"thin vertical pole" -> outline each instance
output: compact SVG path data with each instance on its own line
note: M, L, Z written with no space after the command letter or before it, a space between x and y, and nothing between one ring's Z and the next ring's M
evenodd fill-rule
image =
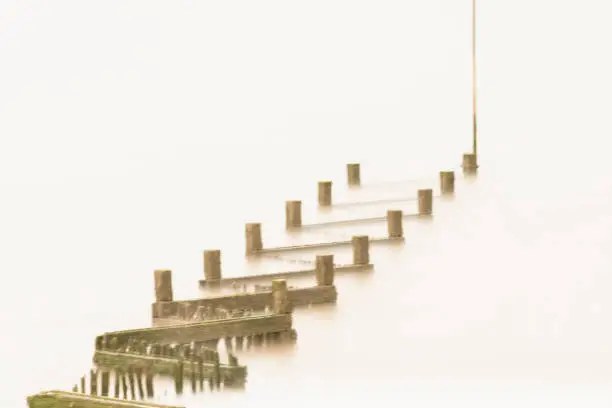
M477 96L476 73L476 0L472 0L472 66L473 76L472 80L473 101L473 154L477 156Z

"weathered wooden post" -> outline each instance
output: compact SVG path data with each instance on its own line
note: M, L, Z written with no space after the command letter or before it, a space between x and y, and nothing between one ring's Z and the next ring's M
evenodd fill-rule
M300 228L302 225L302 202L297 200L292 200L290 201L286 201L286 228L287 230L295 228Z
M121 372L121 384L123 393L123 397L124 399L128 399L128 393L127 374L124 369Z
M204 391L204 364L202 356L198 356L198 373L199 385L200 391Z
M146 387L147 397L150 398L154 397L154 376L152 367L148 367L146 370L145 381Z
M332 286L334 283L334 255L316 255L315 267L316 281L318 286Z
M86 380L85 376L82 376L80 380L80 387L81 393L85 394L87 393L86 388Z
M114 372L114 384L113 388L114 392L114 398L120 398L120 374L119 370L115 369Z
M455 176L454 171L440 171L440 190L441 194L446 195L454 193L455 181Z
M324 207L328 207L332 205L332 181L319 181L318 184L318 202L319 206Z
M465 153L463 156L462 166L464 173L476 173L477 170L479 166L478 167L477 159L477 155L472 153Z
M110 373L105 370L101 372L101 396L107 397L109 396L110 378Z
M145 398L145 393L143 383L143 368L141 367L136 367L134 371L136 378L136 382L138 390L139 398L142 400L146 399Z
M204 271L205 281L212 284L219 283L222 277L221 266L221 250L204 250L203 255Z
M261 228L261 223L247 223L245 228L246 242L246 254L247 256L255 254L263 249L262 233Z
M347 173L348 185L352 187L360 186L361 182L360 181L360 164L358 163L351 163L347 164Z
M291 304L289 299L287 283L285 279L276 279L272 281L272 289L273 309L274 313L279 314L284 314L291 313Z
M155 292L156 302L169 302L173 301L172 274L171 270L155 270L154 273L155 288Z
M400 210L387 210L387 226L388 234L389 238L399 238L403 237L403 212Z
M179 361L175 367L174 375L175 385L175 390L177 395L181 395L183 392L184 367L182 360L179 360Z
M134 371L133 367L129 367L128 371L127 371L129 387L130 391L130 399L135 401L136 397L136 391L135 386Z
M433 193L432 189L419 189L418 192L418 216L428 216L432 215L433 199Z
M90 369L90 394L92 395L96 395L98 394L97 389L97 371L92 369L91 371Z
M357 265L365 265L369 264L369 236L353 236L352 239L353 259L353 263Z
M196 362L194 358L190 358L190 376L192 393L196 394L197 390L197 369Z

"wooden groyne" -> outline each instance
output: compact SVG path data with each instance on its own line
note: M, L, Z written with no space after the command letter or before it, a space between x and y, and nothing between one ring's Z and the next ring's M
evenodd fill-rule
M209 310L224 309L228 311L239 311L248 310L261 311L273 308L277 295L286 298L291 308L295 307L326 303L335 303L337 299L337 292L334 282L335 267L333 261L333 255L320 255L316 257L313 273L315 277L315 286L303 288L292 288L288 287L285 280L272 280L278 284L260 288L257 292L205 297L198 299L175 301L156 301L152 306L153 318L160 318L179 317L186 320L191 319L199 320L206 315L210 315ZM171 277L162 282L167 285L171 283ZM276 291L283 291L278 295Z
M207 287L216 288L224 286L244 284L255 281L271 281L275 279L288 279L297 277L312 276L316 276L316 268L312 268L293 271L285 271L272 273L223 278L222 273L221 250L206 250L203 252L204 266L204 279L199 281L200 287ZM370 271L374 266L370 263L356 263L354 258L352 264L334 264L334 274L338 273L359 272ZM308 299L302 296L297 296L297 300L292 298L294 306L299 306L303 304L299 299ZM309 261L302 262L303 264L316 265L317 263L316 258L314 262ZM311 303L320 303L315 300ZM357 251L363 251L359 247ZM274 255L270 258L277 258ZM362 258L357 257L358 261ZM369 250L369 246L366 250Z
M182 358L170 356L141 355L133 353L118 352L103 350L96 350L94 354L93 361L98 367L106 369L115 369L127 371L136 367L145 367L155 375L174 376L176 372L180 370L182 364L184 375L189 376L193 375L207 379L219 377L221 381L227 384L235 384L240 383L244 384L247 376L247 366L233 365L222 363L217 364L213 361L206 361L201 358Z
M115 398L87 395L81 393L52 390L46 391L27 397L27 401L29 408L185 408L181 406L164 405L140 401L128 401Z
M219 341L226 338L241 338L266 335L282 340L293 337L292 315L287 313L285 314L270 314L260 316L214 320L195 323L170 325L168 326L147 328L110 332L105 333L97 338L97 343L102 341L102 337L115 338L119 347L126 346L131 338L135 341L144 341L152 343L167 344L171 343L184 344L193 342L198 343L209 343L213 341Z
M398 219L394 218L394 222L399 222L400 226L394 225L390 231L388 237L353 236L351 240L346 240L318 243L313 243L296 245L281 247L274 247L264 248L263 244L261 223L249 223L245 225L246 247L246 256L254 256L284 252L291 252L309 250L327 249L352 245L354 253L358 252L369 251L369 243L377 244L378 243L399 243L404 242L402 222L403 219L401 215ZM400 236L392 232L402 230L402 235ZM354 256L354 264L361 265L363 262L356 262ZM366 248L365 242L368 243Z

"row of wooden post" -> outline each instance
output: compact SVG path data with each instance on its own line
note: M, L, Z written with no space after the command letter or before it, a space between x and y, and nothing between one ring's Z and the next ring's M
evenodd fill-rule
M154 397L153 372L150 368L138 367L129 367L127 371L119 370L114 370L114 384L113 389L115 398L119 398L123 390L123 398L135 400L137 395L136 388L140 399L150 398ZM110 377L111 372L107 370L99 370L90 369L89 393L86 387L86 376L81 377L80 384L80 392L84 394L89 394L95 396L99 395L106 397L110 396ZM78 393L79 387L75 384L73 391ZM98 387L98 378L100 381L100 387ZM128 385L129 387L129 396L128 393Z

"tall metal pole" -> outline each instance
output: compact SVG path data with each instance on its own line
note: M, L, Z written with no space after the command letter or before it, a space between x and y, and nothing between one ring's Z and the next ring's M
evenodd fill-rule
M473 76L472 80L473 102L473 154L477 156L477 95L476 72L476 0L472 0L472 66Z

